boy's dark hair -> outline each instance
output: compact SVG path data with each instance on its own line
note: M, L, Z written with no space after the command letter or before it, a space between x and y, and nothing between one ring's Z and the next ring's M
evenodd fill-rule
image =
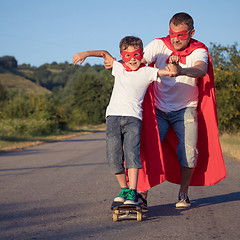
M125 37L121 40L119 45L120 51L120 53L125 50L130 46L131 46L142 49L143 51L143 43L141 39L137 37L133 36L127 36Z
M184 12L181 12L176 14L170 19L169 26L171 22L172 23L176 26L180 25L181 24L186 24L188 26L188 30L190 30L194 29L194 22L191 16L188 14Z

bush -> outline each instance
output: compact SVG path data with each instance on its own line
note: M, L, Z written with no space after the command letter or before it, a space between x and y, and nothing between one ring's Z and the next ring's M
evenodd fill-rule
M240 86L239 81L240 77L240 73L236 71L215 70L216 97L218 117L219 128L220 132L229 132L234 133L239 132L240 126Z
M214 69L215 82L216 94L216 99L218 114L218 118L219 128L220 132L227 132L232 133L239 132L240 128L240 85L239 81L240 77L240 52L237 48L237 42L233 46L224 46L213 44L211 44L210 53L213 61Z
M67 126L67 117L59 99L51 95L38 95L34 96L29 94L17 94L6 102L2 108L2 111L0 115L3 119L11 121L13 125L10 132L15 130L17 134L23 134L26 132L31 135L36 132L37 136L44 134L50 134L58 130L65 130Z
M73 109L71 113L71 118L77 124L97 124L105 122L105 112L110 98L112 87L112 77L103 76L104 74L94 72L92 73L83 73L78 79L73 87L70 100L71 101L70 106Z
M0 120L0 133L1 137L26 137L48 135L53 133L57 133L59 131L57 127L58 126L56 122L52 120L40 119L42 120L30 119L9 119L5 120Z

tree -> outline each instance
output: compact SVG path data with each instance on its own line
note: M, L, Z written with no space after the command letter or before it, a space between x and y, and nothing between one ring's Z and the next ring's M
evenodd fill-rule
M16 69L17 67L17 61L14 57L10 56L3 56L5 57L1 57L0 60L0 65L1 67L9 70Z
M240 128L240 85L239 81L240 77L240 52L237 48L237 43L231 46L226 46L211 44L210 52L213 63L215 79L216 97L218 116L219 128L220 132L239 132Z
M110 98L112 86L112 77L106 78L95 72L91 73L82 73L78 80L75 84L71 96L71 107L74 109L72 117L76 123L80 124L87 123L95 124L105 122L105 110L108 104ZM77 115L74 117L73 115Z

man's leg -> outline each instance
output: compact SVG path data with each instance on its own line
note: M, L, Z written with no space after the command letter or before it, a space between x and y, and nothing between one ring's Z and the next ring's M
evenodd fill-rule
M182 193L186 193L188 196L188 191L191 179L194 169L195 168L191 168L181 167L181 181L180 188L179 192Z
M189 201L188 195L188 191L192 176L194 169L194 168L181 167L181 180L179 192L179 200L176 204L176 208L187 208L191 206L190 199Z
M175 206L181 208L190 206L190 202L188 198L188 191L192 176L194 169L196 165L197 157L197 134L198 130L197 117L197 113L195 108L186 108L176 112L175 121L173 122L173 126L179 141L177 149L178 159L179 157L179 162L181 166L181 180L179 192L179 201Z

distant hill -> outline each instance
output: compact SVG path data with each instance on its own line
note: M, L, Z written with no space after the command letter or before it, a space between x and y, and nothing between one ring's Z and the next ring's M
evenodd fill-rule
M51 91L43 87L42 87L35 83L23 77L9 72L4 72L6 73L0 73L0 84L4 86L6 89L11 91L11 90L23 93L43 94L51 93Z

